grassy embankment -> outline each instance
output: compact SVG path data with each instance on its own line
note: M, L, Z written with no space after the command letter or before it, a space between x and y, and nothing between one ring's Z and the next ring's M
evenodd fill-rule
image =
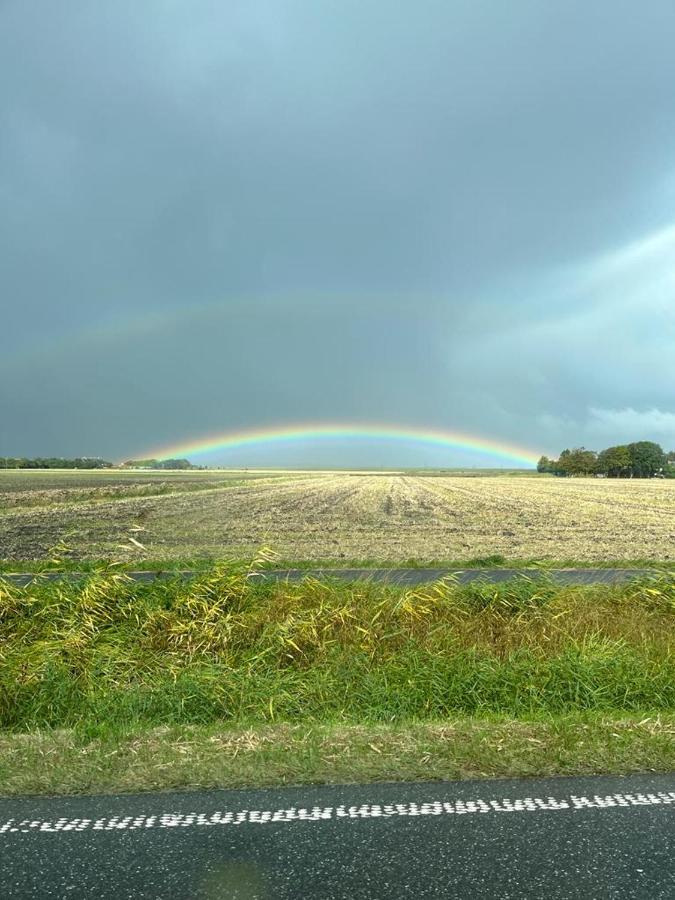
M146 585L134 583L114 570L96 572L76 583L37 583L23 589L0 583L0 793L117 790L171 787L585 772L665 771L675 768L675 578L665 573L658 579L619 586L557 587L545 581L519 580L500 585L439 583L408 590L378 584L305 581L301 584L253 583L244 564L214 567L189 583L175 579Z

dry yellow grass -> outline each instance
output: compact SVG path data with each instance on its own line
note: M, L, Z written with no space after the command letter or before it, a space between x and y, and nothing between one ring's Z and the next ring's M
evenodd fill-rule
M61 540L73 548L76 558L114 558L127 561L195 557L251 556L261 544L272 546L285 559L375 559L392 562L407 560L458 560L498 554L511 559L575 559L579 560L636 559L671 560L675 558L675 481L490 477L464 478L455 476L427 477L400 474L290 473L285 475L227 482L222 474L203 473L209 490L196 490L192 486L162 494L139 496L126 486L116 498L96 489L95 479L85 496L57 504L46 502L5 507L0 516L0 558L20 560L44 558L49 548Z

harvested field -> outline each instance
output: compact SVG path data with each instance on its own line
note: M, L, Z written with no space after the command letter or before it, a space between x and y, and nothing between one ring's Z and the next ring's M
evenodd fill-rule
M225 471L95 470L39 470L0 470L0 510L25 505L48 505L78 500L115 499L137 496L179 492L225 486L260 478L283 477L287 472L234 470Z
M421 474L305 472L70 473L0 472L0 560L43 560L59 542L69 547L73 559L111 559L131 561L250 556L264 543L289 560L346 560L417 561L460 560L497 555L512 559L570 560L649 559L665 561L675 559L675 481L491 477L425 476Z

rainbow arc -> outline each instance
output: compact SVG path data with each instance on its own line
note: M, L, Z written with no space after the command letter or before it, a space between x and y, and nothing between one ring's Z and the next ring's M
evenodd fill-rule
M387 440L420 444L478 453L491 459L527 467L533 467L541 454L527 448L510 443L474 436L460 432L395 425L377 424L331 423L310 423L231 431L174 443L143 454L136 458L153 458L162 459L184 457L197 457L216 452L260 446L289 443L327 442L333 440L351 440L374 441Z

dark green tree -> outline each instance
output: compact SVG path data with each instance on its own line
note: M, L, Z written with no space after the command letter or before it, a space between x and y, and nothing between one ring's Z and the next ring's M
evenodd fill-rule
M612 477L625 477L631 474L631 455L627 445L617 445L604 450L599 454L597 462L597 472Z
M569 476L587 475L592 474L595 470L597 458L595 451L581 447L577 448L564 450L561 454L556 467L560 473Z
M0 467L5 468L34 469L89 469L112 468L114 463L98 458L59 458L55 457L45 458L22 458L0 457Z
M160 460L154 459L136 460L129 460L124 463L124 467L147 468L165 470L176 470L174 469L184 470L197 468L187 459L168 459Z
M543 455L539 460L537 464L537 471L541 473L550 473L554 472L555 466L555 461L548 458L547 456Z
M631 473L636 477L652 477L657 473L662 472L666 465L666 456L661 446L655 442L647 441L641 441L627 445L631 459Z

